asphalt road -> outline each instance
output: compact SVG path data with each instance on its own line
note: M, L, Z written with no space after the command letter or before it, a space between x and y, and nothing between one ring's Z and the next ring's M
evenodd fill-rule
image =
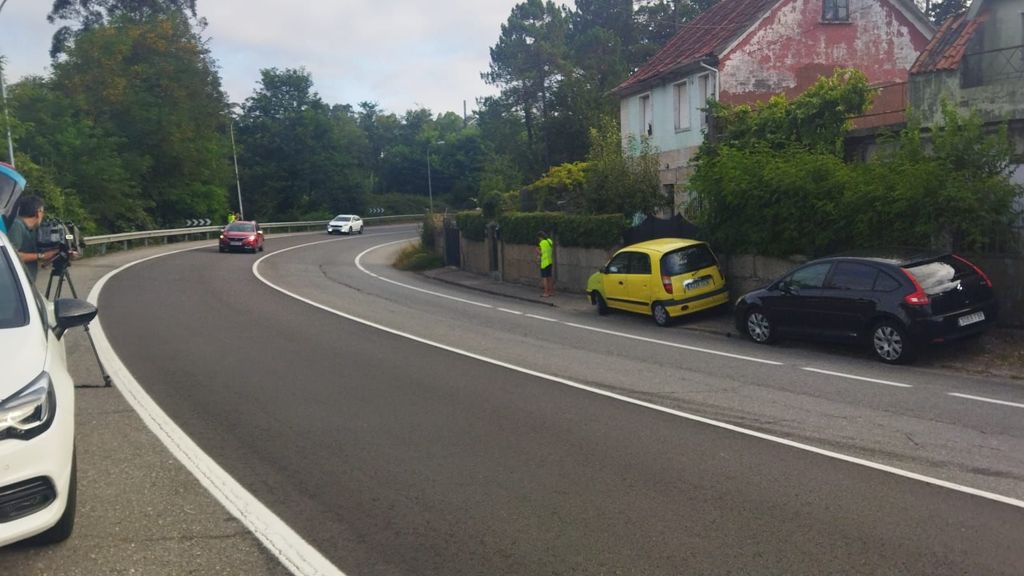
M190 438L278 516L346 574L855 574L1020 574L1024 565L1024 480L1024 394L1015 383L910 368L896 371L853 358L831 356L806 348L765 348L710 335L655 328L627 314L600 319L584 310L546 308L441 286L387 267L395 247L370 248L414 234L384 227L350 239L303 236L267 240L267 257L218 253L213 246L151 260L123 271L109 281L100 299L104 331L134 377ZM926 476L918 479L841 459L836 453ZM777 436L835 453L829 456L753 434ZM999 405L951 394L1006 401ZM979 496L957 486L989 492Z

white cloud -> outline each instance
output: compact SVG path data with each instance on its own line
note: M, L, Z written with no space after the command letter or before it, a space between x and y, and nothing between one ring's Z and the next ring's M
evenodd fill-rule
M453 111L461 114L464 99L473 110L476 98L496 93L479 78L489 64L489 48L497 41L500 29L519 0L312 0L288 2L280 0L198 0L198 12L209 21L206 36L210 38L213 57L217 60L226 91L234 102L253 94L262 68L306 68L312 75L316 89L329 104L354 104L366 100L378 102L385 110L398 113L422 105L437 113ZM10 0L0 15L6 34L0 41L0 52L8 58L8 82L30 74L48 74L50 40L56 28L44 20L52 4L51 0Z

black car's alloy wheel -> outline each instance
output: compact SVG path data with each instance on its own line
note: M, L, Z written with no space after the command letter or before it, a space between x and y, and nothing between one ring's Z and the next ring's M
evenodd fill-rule
M755 342L765 344L772 342L774 338L773 328L769 319L760 309L755 308L750 310L746 316L746 328L748 336Z
M876 325L872 331L871 342L874 352L881 361L894 364L903 363L909 361L912 355L911 343L908 338L906 332L901 326L894 322L886 320Z

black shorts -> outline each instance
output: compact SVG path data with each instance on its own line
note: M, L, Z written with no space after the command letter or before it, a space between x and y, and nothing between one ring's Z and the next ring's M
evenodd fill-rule
M547 278L552 276L553 269L553 265L549 265L549 266L540 269L540 274L542 278Z

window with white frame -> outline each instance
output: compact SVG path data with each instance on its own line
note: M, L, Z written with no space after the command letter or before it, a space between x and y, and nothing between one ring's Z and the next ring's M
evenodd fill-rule
M673 85L673 90L674 112L675 119L674 123L676 132L690 129L689 83L686 80Z
M651 96L650 94L646 94L639 97L640 118L641 120L640 126L642 135L653 136L653 120Z
M701 74L697 79L697 89L700 100L699 107L701 110L701 128L705 128L708 123L707 100L717 100L715 78L710 74Z
M822 22L849 22L849 0L823 0Z

